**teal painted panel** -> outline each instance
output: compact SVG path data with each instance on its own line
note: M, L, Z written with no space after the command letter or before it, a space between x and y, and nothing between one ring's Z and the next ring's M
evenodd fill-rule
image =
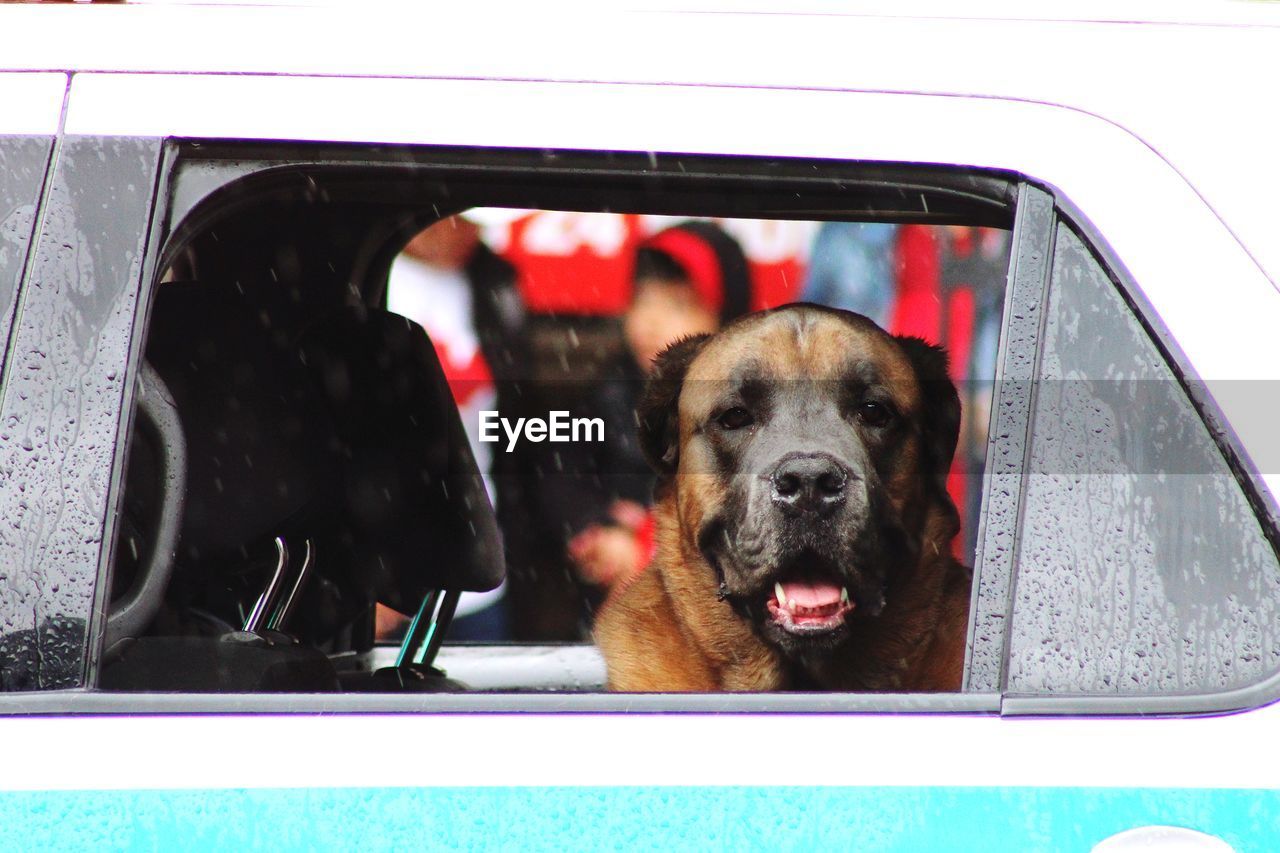
M1041 788L969 788L568 787L562 788L391 788L150 791L15 792L0 795L0 850L269 850L273 851L434 849L548 851L589 849L690 850L827 850L1084 851L1111 834L1150 823L1184 826L1219 836L1241 851L1274 850L1280 840L1280 791Z

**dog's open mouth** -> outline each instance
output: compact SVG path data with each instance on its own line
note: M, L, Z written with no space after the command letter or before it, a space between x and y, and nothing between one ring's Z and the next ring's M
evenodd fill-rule
M837 630L843 626L847 617L856 607L846 587L831 581L812 579L780 581L775 583L773 592L767 603L767 610L773 623L788 633L805 636L824 634Z

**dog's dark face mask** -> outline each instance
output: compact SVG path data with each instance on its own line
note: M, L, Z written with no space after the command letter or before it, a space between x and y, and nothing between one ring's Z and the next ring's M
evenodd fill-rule
M677 343L660 357L640 408L642 444L660 474L659 495L676 502L684 535L691 536L719 582L722 595L764 638L791 656L825 652L843 644L859 621L875 619L921 561L930 512L944 514L953 533L955 512L944 485L959 432L959 402L941 351L916 339L891 337L860 315L807 306L793 306L745 319L717 335Z

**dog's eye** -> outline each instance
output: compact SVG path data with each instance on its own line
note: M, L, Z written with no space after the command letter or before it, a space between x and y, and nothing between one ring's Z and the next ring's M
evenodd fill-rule
M888 424L893 416L892 410L884 404L873 401L866 401L861 404L856 411L857 417L864 423L872 427L882 427Z
M747 426L754 422L750 412L741 407L733 407L722 413L717 419L717 421L721 427L727 430L736 430Z

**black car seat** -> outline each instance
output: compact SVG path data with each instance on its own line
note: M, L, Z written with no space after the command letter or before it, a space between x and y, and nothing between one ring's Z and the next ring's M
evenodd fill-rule
M340 689L336 674L322 650L366 649L371 639L368 616L375 600L410 612L443 590L488 590L501 582L503 564L497 528L435 353L421 328L391 314L354 307L332 309L307 322L296 308L265 304L236 288L191 282L162 284L153 308L147 358L173 397L187 444L186 505L165 605L145 636L115 641L100 683L109 689L252 691ZM388 689L456 689L458 685L417 672L414 679L368 679Z
M417 612L401 655L401 664L366 677L357 673L343 679L344 690L449 690L453 684L425 677L447 627L458 592L491 590L503 580L504 564L497 524L436 353L421 326L384 310L348 306L311 325L300 341L300 355L317 383L342 461L341 510L318 542L324 552L333 554L361 584L361 594L405 612Z
M209 692L328 691L340 689L335 671L325 654L313 645L266 633L246 624L248 613L278 563L274 539L303 535L297 525L335 500L336 461L326 459L322 437L302 427L318 417L316 398L288 343L287 331L271 323L273 314L236 289L188 282L161 284L154 302L146 362L170 397L186 445L185 492L179 536L162 602L149 626L122 632L113 628L120 607L113 600L100 684L105 689ZM164 453L153 448L146 431L135 431L126 485L126 520L131 516L130 502L154 476L146 473ZM149 586L156 573L149 566L133 587Z

